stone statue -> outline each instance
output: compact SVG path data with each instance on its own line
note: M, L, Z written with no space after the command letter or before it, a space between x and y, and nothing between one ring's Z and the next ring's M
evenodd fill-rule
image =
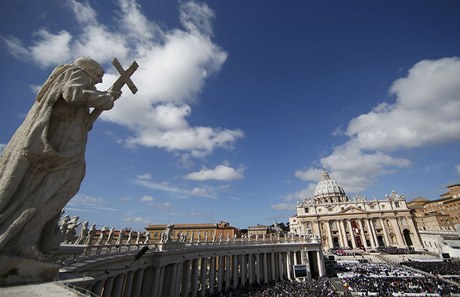
M109 110L114 106L114 101L121 96L121 87L126 83L134 93L130 77L137 67L137 63L124 71L109 91L103 92L97 90L95 85L101 82L104 72L101 66L91 58L79 57L71 64L61 65L55 68L36 96L34 103L23 122L6 146L0 158L0 256L40 260L45 258L44 254L59 247L60 238L58 224L61 211L67 203L78 191L85 174L85 152L88 134L94 122L102 111ZM91 113L89 108L95 108Z
M145 239L143 243L144 244L149 244L150 236L150 232L145 232Z
M165 229L162 233L161 239L160 241L161 243L165 243L171 240L172 232L172 230L174 226L173 224L168 224Z
M140 240L142 232L140 230L137 232L137 236L135 244L138 245L140 242Z
M114 235L115 228L113 227L112 227L109 232L108 235L107 239L105 243L105 245L110 245Z
M68 224L70 220L70 217L67 215L61 219L61 220L58 225L59 225L60 233L61 233L61 237L60 241L63 242L66 240L67 228Z
M122 242L125 237L125 228L121 228L123 229L119 230L119 233L116 243L118 245L122 244Z
M128 234L128 238L127 239L126 244L130 244L133 238L134 233L135 232L131 229Z
M94 237L96 232L96 224L93 224L90 228L88 232L88 235L84 244L86 245L90 245L93 240Z
M81 223L82 222L78 222L79 217L77 216L73 216L68 223L66 232L65 239L64 243L72 243L73 240L76 234L75 228L76 229Z
M89 232L88 227L89 222L87 221L85 221L80 231L80 234L75 243L75 244L79 244L83 242L83 240L87 237Z
M108 230L108 226L103 226L101 230L100 229L100 233L98 241L97 240L96 245L98 245L102 244L103 240L105 236L106 231Z

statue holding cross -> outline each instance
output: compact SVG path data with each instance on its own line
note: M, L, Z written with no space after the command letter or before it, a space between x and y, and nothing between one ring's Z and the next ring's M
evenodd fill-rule
M122 86L126 84L134 94L137 90L130 78L139 65L135 62L125 70L115 58L113 64L121 75L108 91L98 91L94 85L102 82L104 71L98 63L88 57L79 57L72 64L60 65L53 71L38 93L34 103L22 124L15 133L5 148L0 158L0 262L7 264L6 258L27 259L37 261L45 259L47 253L59 247L60 235L58 223L62 209L78 191L85 174L85 153L88 134L98 116L104 111L113 109L114 101L120 97ZM5 272L9 277L19 268L3 266L0 270L0 284Z

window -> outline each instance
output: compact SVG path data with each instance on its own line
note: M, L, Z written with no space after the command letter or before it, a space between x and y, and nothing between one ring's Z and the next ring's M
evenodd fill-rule
M309 213L309 208L304 208L304 212L307 213Z

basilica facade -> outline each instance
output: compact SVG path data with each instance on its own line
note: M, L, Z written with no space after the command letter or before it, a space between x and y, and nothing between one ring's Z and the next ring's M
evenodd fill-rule
M316 187L313 198L306 198L297 204L296 210L297 214L289 219L290 225L290 232L299 235L311 233L318 235L322 240L324 250L344 248L345 249L357 249L374 250L380 247L412 248L416 250L423 249L414 221L413 215L407 205L404 197L396 192L386 195L384 199L371 199L361 196L351 199L347 196L342 186L330 177L328 173L324 170L321 180Z

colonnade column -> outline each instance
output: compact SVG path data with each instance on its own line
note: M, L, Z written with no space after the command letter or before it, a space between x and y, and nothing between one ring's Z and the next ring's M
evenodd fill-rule
M270 264L271 274L271 281L272 281L276 279L276 268L275 257L275 253L273 250L270 254L271 266Z
M290 253L292 252L288 251L286 253L286 260L287 274L287 278L290 280L294 279L292 278L291 269L292 266L291 261L291 257Z
M121 296L123 287L125 274L119 274L114 278L114 282L112 290L111 297L117 297Z
M248 254L247 257L248 258L247 262L248 272L248 276L249 284L252 284L254 281L254 258L252 254ZM244 255L243 261L246 262L245 257ZM246 271L246 265L244 265L245 270L243 271ZM245 278L245 282L246 284L246 280Z
M232 280L233 278L232 284L234 288L237 288L238 284L238 258L240 258L236 255L232 255L232 275Z
M216 258L214 257L210 257L210 264L209 281L209 292L212 294L214 291L215 280L216 262Z
M169 282L169 289L168 287L169 295L171 297L175 297L176 295L176 287L178 283L177 274L177 267L181 264L177 263L173 263L171 268L172 269ZM158 283L160 278L160 273L158 273ZM154 284L156 280L156 278L155 277L154 280ZM157 269L158 271L161 269ZM157 295L160 296L162 295Z
M279 273L278 278L280 279L284 279L284 273L283 256L284 252L279 252L278 255L278 261Z
M247 278L246 259L246 255L242 253L241 258L240 267L240 271L241 285L244 286L245 286ZM249 269L249 279L251 284L253 279L251 273L252 273L252 269L250 265L251 265L250 261L248 261ZM250 255L247 256L250 257Z
M197 296L198 290L198 277L199 275L198 270L199 258L195 258L197 259L193 259L192 264L192 275L191 288L192 296Z
M126 275L126 281L124 281L123 296L124 297L129 297L131 296L131 292L133 283L134 273L136 271L130 270Z
M207 271L207 259L208 258L204 257L202 258L201 259L201 268L200 277L201 289L200 296L205 296L206 289Z
M190 284L191 264L191 260L185 260L183 264L182 283L182 289L181 291L183 296L188 296L189 294L190 288ZM158 296L162 296L160 295L155 295Z
M366 237L363 226L361 219L359 219L358 222L359 227L361 235L361 240L363 244L365 249L367 250L368 248Z
M256 258L255 269L256 283L260 284L260 258L259 253L256 253Z
M264 282L267 283L269 282L268 277L268 264L267 253L263 253L262 256L263 254L263 274Z
M326 275L325 270L325 265L322 253L320 252L322 251L318 251L317 253L318 263L318 268L319 276L321 277Z
M114 276L107 278L105 282L103 292L102 297L110 297L111 295L113 284Z
M218 275L217 292L221 292L222 290L222 286L224 274L224 270L225 256L219 256L218 259L218 272L217 270Z
M350 231L350 234L352 246L355 250L357 248L353 229L351 222L351 220L347 220L348 227Z
M134 297L139 297L141 293L142 283L143 279L143 275L144 269L138 269L138 270L134 272L134 277L133 286L131 292L131 296ZM100 294L95 294L98 295Z

